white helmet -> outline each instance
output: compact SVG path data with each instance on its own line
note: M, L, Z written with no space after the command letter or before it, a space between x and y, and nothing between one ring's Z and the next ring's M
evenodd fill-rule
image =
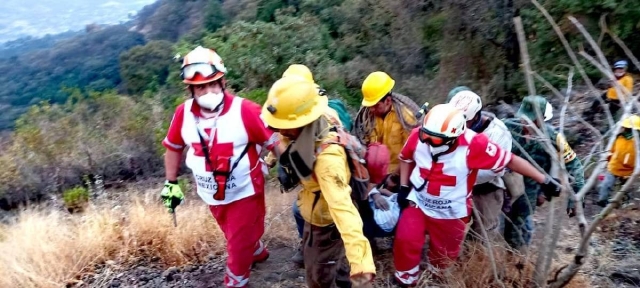
M467 121L473 119L477 113L481 110L482 106L482 101L479 95L471 91L465 90L467 91L461 91L457 93L453 96L449 102L451 104L462 111L463 111Z
M460 110L451 104L438 104L431 109L424 118L421 129L424 132L430 135L445 138L455 138L463 134L466 128L466 120L464 115L461 110Z

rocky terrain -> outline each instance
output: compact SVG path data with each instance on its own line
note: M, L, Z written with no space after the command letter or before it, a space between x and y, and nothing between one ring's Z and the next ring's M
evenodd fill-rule
M206 257L206 263L190 265L179 267L163 267L152 262L148 263L142 263L138 266L126 268L110 262L104 265L99 274L84 278L79 287L145 287L149 288L164 287L206 288L221 287L223 282L225 263L224 257L212 255ZM296 268L289 260L294 253L293 248L282 245L270 246L271 257L264 263L256 264L251 275L251 287L305 287L304 276L304 270Z

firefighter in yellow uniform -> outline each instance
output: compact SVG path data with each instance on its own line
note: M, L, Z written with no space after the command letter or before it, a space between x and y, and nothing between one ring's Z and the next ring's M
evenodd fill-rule
M604 207L608 204L608 199L612 191L614 186L617 181L624 183L634 171L636 164L636 148L634 139L632 129L640 132L640 116L636 115L632 115L622 121L622 131L618 134L610 153L608 167L603 180L600 184L599 191L599 195L597 203L599 206Z
M324 144L338 136L331 130L332 126L329 119L324 116L328 103L327 96L322 96L317 86L310 82L294 78L285 77L275 82L270 90L262 111L262 116L268 127L291 140L280 160L286 159L303 187L297 199L301 214L304 219L303 251L307 285L312 288L331 287L372 287L371 282L376 273L370 245L362 232L362 222L352 201L349 180L351 174L345 149L337 144Z
M620 84L621 88L617 88L610 82L606 93L602 94L601 98L608 104L610 111L615 121L620 118L620 109L623 105L621 98L628 102L633 91L634 82L632 76L627 73L628 62L625 60L621 60L614 63L613 72L617 83ZM602 107L599 100L597 98L593 103L590 109L585 111L586 116L585 119L589 122L593 121L595 114L602 111ZM620 96L618 92L621 92Z
M310 70L307 66L300 64L291 64L283 74L281 78L292 78L312 83L318 87L315 83L312 72ZM302 217L298 206L295 201L292 206L292 210L296 224L299 237L302 241L303 235L304 220ZM292 183L282 169L282 167L278 167L278 179L280 179L282 191L288 191L294 188L299 183ZM327 105L324 115L330 119L332 124L341 126L342 123L337 112ZM301 244L291 260L299 266L304 266L304 261L302 253L302 244ZM277 158L271 151L265 158L265 161L269 167L274 167L277 163ZM282 152L285 148L289 143L289 139L280 135L279 138Z
M385 145L389 149L390 155L388 173L398 174L399 162L398 156L411 131L418 124L415 115L420 107L413 101L407 97L392 91L395 85L395 81L386 72L376 71L367 76L362 85L362 91L363 97L362 106L356 117L354 128L355 135L364 143L368 144L375 143L380 143Z
M377 150L371 148L376 145L384 145L383 150L388 150L390 158L383 160L388 162L380 162L381 159L369 159L377 157L369 152L367 162L379 162L377 167L388 167L386 171L372 171L371 167L368 175L399 175L399 167L400 161L398 156L412 129L418 125L415 114L421 109L418 105L406 96L393 91L396 82L386 73L379 70L368 75L363 82L361 89L363 96L361 107L357 114L354 122L353 133L360 141L368 146L368 150ZM377 249L374 238L390 236L386 233L374 221L374 209L370 207L368 201L359 201L358 205L359 211L364 223L364 233L371 242L376 253ZM380 194L371 195L375 209L388 209L384 202L379 201ZM397 200L402 210L407 204L405 191L398 193ZM371 178L373 184L378 184L375 179L386 179L387 177L376 177Z
M315 83L312 73L308 67L304 65L300 64L291 64L283 74L281 78L294 78ZM325 113L333 122L337 124L342 125L338 113L333 109L327 106ZM277 159L271 151L265 158L265 163L270 167L275 166ZM281 142L282 147L286 146L287 142ZM287 141L287 140L280 137L280 141Z

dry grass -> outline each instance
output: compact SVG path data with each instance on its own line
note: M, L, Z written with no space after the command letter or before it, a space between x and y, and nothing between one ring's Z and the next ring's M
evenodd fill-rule
M494 274L490 260L486 253L485 247L480 242L467 242L465 245L465 254L451 272L447 278L447 287L502 287L501 284L495 281ZM505 287L526 287L528 283L533 282L533 277L535 256L531 257L527 260L524 256L517 255L509 253L510 249L504 242L495 242L492 247L497 267L497 273ZM566 287L589 287L588 282L582 277L578 276Z
M485 247L477 242L466 242L464 248L465 250L455 265L445 273L445 279L440 282L434 280L429 273L422 273L418 287L446 287L450 288L487 287L526 287L533 279L534 262L535 256L528 261L522 257L507 253L506 244L499 242L493 243L493 248L499 275L503 286L495 280L490 260L485 251ZM391 251L376 258L378 274L376 280L375 287L396 287L392 282L394 268ZM590 287L588 280L582 275L577 275L566 288L579 288ZM425 261L420 267L424 272L427 265Z
M132 196L127 205L113 208L113 204L91 207L82 215L69 215L67 212L33 208L22 211L14 222L6 227L0 227L0 270L4 274L0 278L0 287L60 287L84 273L91 273L96 265L109 260L124 264L153 259L169 266L202 261L210 254L224 254L225 241L207 207L199 199L192 197L177 209L178 228L174 228L170 216L158 201L157 190L149 191L143 196ZM285 197L271 193L267 197L268 217L265 240L269 242L281 242L294 244L297 236L293 231L293 220L290 213L290 207L293 195Z
M6 226L0 226L0 271L4 272L0 280L0 287L59 287L73 282L85 273L93 273L97 265L113 261L121 267L136 263L156 261L169 267L205 261L209 255L224 255L224 239L206 206L194 195L188 195L188 201L179 207L177 213L178 227L174 228L170 216L159 203L156 189L144 192L128 191L123 195L134 195L119 202L129 204L114 208L112 203L91 207L81 215L70 215L66 212L35 208L22 211L14 222ZM299 242L290 209L296 193L282 194L274 190L267 193L267 216L264 240L269 246L281 245L293 247ZM463 256L447 277L447 287L500 287L494 282L492 269L483 247L475 243L469 243ZM531 278L532 266L529 262L523 270L516 269L516 264L520 259L506 256L506 250L503 245L495 244L494 249L499 269L506 287L520 287ZM392 287L390 280L393 272L392 256L390 252L376 258L378 273L376 287ZM570 287L588 287L581 276L570 283ZM422 283L426 285L431 282L426 272Z

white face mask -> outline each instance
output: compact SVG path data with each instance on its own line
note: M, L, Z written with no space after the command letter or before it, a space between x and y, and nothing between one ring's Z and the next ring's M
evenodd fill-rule
M438 147L434 147L430 145L429 146L429 147L431 151L432 155L438 154L441 153L445 152L451 147L448 145L443 145Z
M625 75L625 72L615 72L614 75L619 78Z
M223 92L219 92L221 93L208 93L204 95L200 96L196 98L197 103L203 108L207 109L212 110L216 109L221 103L223 99L224 95Z

